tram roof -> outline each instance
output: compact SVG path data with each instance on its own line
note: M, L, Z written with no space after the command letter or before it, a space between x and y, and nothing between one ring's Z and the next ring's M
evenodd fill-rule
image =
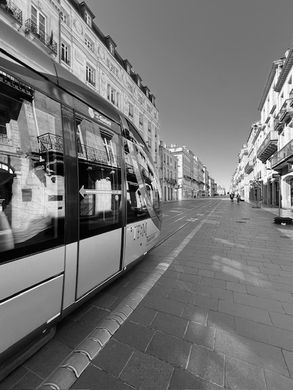
M118 110L97 93L93 91L76 77L55 61L18 32L2 21L0 19L0 48L3 53L7 53L16 59L13 62L9 61L9 71L15 75L15 77L22 78L29 83L41 90L48 90L47 81L49 80L62 88L72 95L86 103L116 122L120 123L120 115ZM32 81L31 73L23 67L19 67L19 63L29 67L38 73L39 77L35 74ZM0 51L0 60L6 61Z

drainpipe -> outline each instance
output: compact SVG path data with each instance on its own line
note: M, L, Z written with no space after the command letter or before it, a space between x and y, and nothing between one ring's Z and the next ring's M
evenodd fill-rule
M59 32L58 30L59 38L58 36L59 41L58 50L59 51L58 56L59 63L61 63L61 8L58 14L59 15L58 26Z
M280 213L281 205L281 175L279 175L279 218L281 213L281 211Z

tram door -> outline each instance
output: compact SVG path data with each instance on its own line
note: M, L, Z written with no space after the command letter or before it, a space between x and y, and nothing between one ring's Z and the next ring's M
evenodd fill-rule
M79 205L79 254L78 259L77 300L91 290L102 283L120 270L121 258L122 218L121 214L122 210L121 171L121 150L119 136L111 129L116 125L104 117L104 123L99 124L79 116L76 120L77 151L78 157ZM99 113L99 119L103 118Z
M124 266L126 266L143 255L151 247L152 243L158 236L160 228L160 222L158 216L160 212L159 198L160 200L159 186L153 169L153 165L148 156L146 146L142 143L131 123L127 121L129 132L125 132L124 139L123 157L125 162L126 174L126 224L124 254Z

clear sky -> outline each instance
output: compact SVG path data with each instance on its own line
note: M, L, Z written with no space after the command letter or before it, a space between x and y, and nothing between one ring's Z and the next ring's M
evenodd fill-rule
M160 138L167 144L185 145L197 155L207 167L211 176L228 190L241 147L247 141L251 124L261 119L258 107L273 61L282 57L287 49L293 47L293 0L108 0L85 0L95 15L95 22L104 34L112 37L117 45L117 50L122 58L127 58L133 66L133 70L139 74L155 96L160 120Z

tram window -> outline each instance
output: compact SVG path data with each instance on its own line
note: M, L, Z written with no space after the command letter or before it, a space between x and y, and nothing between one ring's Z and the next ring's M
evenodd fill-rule
M151 167L153 165L146 152L145 146L139 143L136 143L134 138L130 137L134 142L129 139L124 139L124 152L127 174L127 222L129 223L137 220L151 217L156 213L159 217L160 211L160 190L159 181L155 173Z
M10 91L4 89L5 93L0 95L0 121L1 127L0 142L0 245L1 259L12 258L50 247L63 241L64 217L64 183L63 160L63 147L60 105L46 96L36 91L31 101L19 96L16 90Z
M146 202L145 191L141 175L141 171L137 159L137 149L136 145L129 140L124 139L124 156L126 167L126 172L127 202L127 223L135 222L135 221L149 217L149 215Z
M79 177L80 199L80 239L121 226L121 155L118 135L105 128L104 128L93 122L83 119L78 119L76 123L78 152Z
M157 176L152 163L150 159L146 153L145 153L143 148L139 144L137 147L139 152L137 154L139 164L141 168L142 175L146 190L147 203L150 204L152 209L158 214L160 213L160 189L159 180Z

